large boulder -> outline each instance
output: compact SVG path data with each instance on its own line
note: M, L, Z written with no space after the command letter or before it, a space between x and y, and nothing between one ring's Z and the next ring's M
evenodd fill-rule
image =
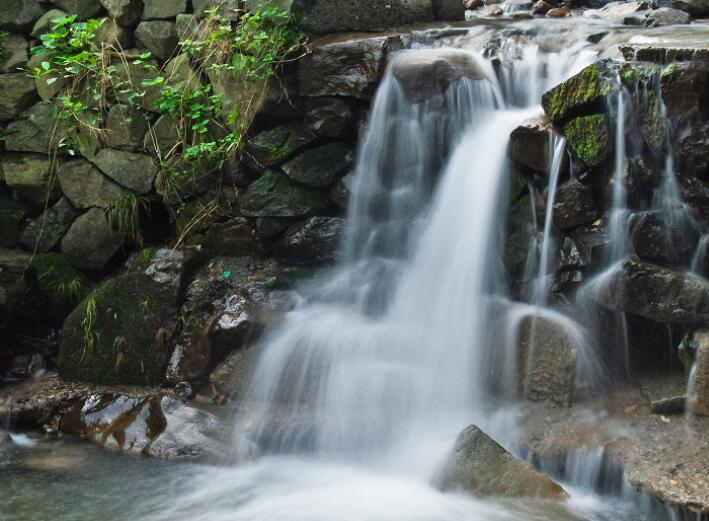
M12 122L7 126L6 133L5 148L10 151L43 153L50 154L56 149L63 138L67 137L67 128L63 120L59 119L59 111L55 104L46 102L41 102L36 104L23 114L21 118Z
M673 62L664 68L660 76L660 91L663 104L664 103L667 117L672 118L697 119L709 119L709 103L705 94L709 88L709 77L707 77L707 65L701 62ZM662 11L659 8L656 12Z
M323 188L331 186L337 180L338 176L344 173L354 162L354 154L350 146L344 143L335 142L312 149L304 152L282 166L282 169L288 177L307 186L318 188Z
M700 416L709 416L709 331L705 330L699 330L694 333L693 341L696 346L696 350L694 370L694 381L690 383L690 394L688 397L689 410L694 414Z
M60 373L64 379L104 384L155 385L162 383L166 366L171 354L170 341L176 322L177 304L185 258L178 250L159 250L153 254L148 250L146 255L140 255L131 268L103 283L85 298L67 318L61 331L58 364Z
M141 18L143 4L143 0L100 0L101 4L105 7L110 17L116 21L120 26L132 26L138 23Z
M653 211L644 213L637 216L632 225L631 238L634 252L642 259L653 263L667 266L688 265L697 248L700 234L694 222L680 210L669 210L667 211Z
M472 425L462 431L456 440L453 450L444 470L442 486L447 489L461 489L477 496L488 497L536 498L555 500L562 500L568 497L562 487L546 476L538 472L529 464L516 458L476 426Z
M98 208L92 208L75 220L61 241L61 250L70 260L74 266L83 269L95 271L102 271L108 262L117 253L124 243L125 235L114 229L108 219L105 210Z
M677 173L681 183L691 185L692 182L696 180L704 183L709 182L709 122L692 125L685 125L678 133L675 143L674 151Z
M593 114L593 115L578 117L571 120L564 127L564 135L568 141L575 157L585 165L589 167L595 167L604 163L609 156L611 151L611 143L609 127L607 119L604 114Z
M554 226L560 229L565 230L586 224L590 224L598 218L599 213L591 187L582 183L577 178L573 178L558 187L554 197L552 219Z
M617 311L631 313L660 323L702 323L709 320L709 282L692 275L645 263L631 257L626 259L611 272L597 281L588 291L588 295L609 311Z
M39 99L35 86L35 81L24 72L5 74L0 74L0 90L3 94L0 98L0 122L15 119Z
M428 50L405 51L395 58L391 67L391 71L409 100L413 103L418 103L438 95L443 95L453 83L463 78L471 80L485 80L485 75L477 66L470 54L463 51L448 49L426 49Z
M52 249L62 238L78 215L78 213L67 198L63 197L56 203L39 216L30 220L22 232L21 243L28 249L32 251L46 252Z
M157 167L153 159L146 155L110 149L103 149L96 154L93 162L101 171L121 185L141 194L149 192L153 188L153 183L157 174Z
M284 174L274 171L269 171L264 174L256 181L251 184L239 197L240 210L243 215L249 217L303 217L312 215L324 210L328 204L328 194L324 192L293 182Z
M99 0L52 0L53 3L68 13L76 14L81 21L95 16L100 13L103 7Z
M316 98L308 101L307 106L307 111L305 117L305 125L316 135L328 138L341 138L353 133L356 116L349 104L340 99L334 98Z
M29 58L28 53L29 46L27 41L24 36L18 35L6 35L3 40L5 48L5 52L0 55L0 73L18 72L26 66Z
M388 53L401 48L401 41L395 36L362 36L325 38L313 45L312 53L298 61L298 75L300 82L300 94L304 96L349 96L362 99L371 98L385 69Z
M518 165L525 169L537 173L546 174L550 169L549 146L551 138L551 133L547 122L540 120L543 118L532 118L525 121L513 130L510 136L507 154L510 159Z
M680 10L685 11L694 17L699 18L706 17L709 13L709 0L655 0L654 2L657 7L668 7Z
M274 252L277 258L289 264L309 264L330 261L335 258L340 240L345 227L345 220L337 217L321 217L317 216L309 219L303 223L295 225L288 229L284 235L275 245Z
M142 16L143 20L150 20L173 19L179 14L184 13L187 9L187 0L151 0L153 1L145 2L144 8Z
M59 194L58 186L51 182L51 173L52 165L49 157L32 154L9 154L2 158L1 166L5 176L5 184L23 195L36 204L42 206L48 200L55 200Z
M646 18L645 25L649 27L659 27L671 25L676 25L689 24L691 21L691 15L685 11L667 7L662 7L652 11Z
M149 125L143 112L133 107L125 105L114 105L111 109L106 120L106 145L110 148L127 151L139 151L143 145L143 141Z
M157 57L163 60L169 59L177 49L178 41L176 27L173 21L144 21L139 24L135 32L135 37L140 43Z
M312 143L316 138L314 134L307 129L297 125L284 125L257 134L248 141L245 151L247 165L254 171L262 172L269 168L279 165L293 156L296 152Z
M83 209L94 207L105 208L117 200L125 193L124 189L104 175L88 161L81 159L76 159L65 163L59 166L57 175L62 191L75 207Z
M260 255L264 253L265 247L249 220L241 217L236 217L222 223L212 224L207 231L205 244L211 255L237 256L247 256Z

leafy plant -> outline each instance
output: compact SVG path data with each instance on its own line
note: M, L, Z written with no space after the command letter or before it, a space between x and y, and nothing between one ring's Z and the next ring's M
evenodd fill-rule
M118 198L109 204L106 210L106 214L111 225L120 232L126 235L138 243L142 243L140 231L140 209L149 209L148 201L145 197L139 196L131 192L126 191Z

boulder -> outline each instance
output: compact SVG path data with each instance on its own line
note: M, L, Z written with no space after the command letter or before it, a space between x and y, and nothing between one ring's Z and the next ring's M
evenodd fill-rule
M264 253L265 247L251 224L247 219L240 217L235 217L223 223L217 223L210 226L207 232L205 243L208 250L212 255L239 256L245 256L260 255Z
M94 207L105 208L117 200L125 193L124 189L104 175L88 161L81 159L75 159L67 162L59 166L57 175L62 191L75 207L83 209Z
M39 0L5 0L3 3L3 8L0 12L0 30L4 30L17 33L21 33L31 29L35 21L41 17L46 10L45 5Z
M613 67L613 62L609 60L602 60L586 67L579 73L546 92L542 98L542 105L548 117L556 124L562 124L576 116L600 111L594 110L602 107L603 100L611 93L617 89Z
M274 171L268 171L239 195L238 201L242 215L249 217L303 217L312 215L324 210L328 204L328 194L324 192L295 183L282 173Z
M103 7L99 0L52 0L52 2L66 12L77 15L80 20L85 20L94 17L102 11Z
M158 58L164 60L168 59L177 51L178 40L175 23L170 21L142 21L137 27L135 31L135 36L139 43L140 43Z
M141 17L143 6L143 0L100 0L101 4L105 7L109 16L116 21L116 23L122 26L133 26L138 23Z
M564 230L574 228L578 226L591 223L598 218L599 213L591 187L582 183L577 178L573 178L558 187L554 197L552 221L555 226L560 229Z
M546 12L546 16L556 18L562 18L572 16L572 12L571 8L566 5L563 5L559 7L554 7L550 9Z
M332 261L336 256L338 246L345 227L345 219L334 217L323 217L315 216L302 223L296 224L289 228L281 239L275 244L274 253L279 260L289 264L311 264Z
M337 179L339 175L345 172L354 163L354 154L348 144L336 142L308 150L283 165L282 169L289 178L305 185L316 188L323 188L331 186Z
M54 25L54 20L66 17L68 13L59 9L51 9L43 14L34 24L30 35L38 40L43 34L50 32L50 31Z
M630 17L641 11L646 11L649 7L647 2L640 0L632 0L627 2L619 1L614 1L608 3L596 11L596 15L606 19L621 20Z
M73 265L79 268L94 271L101 271L112 257L118 252L125 240L124 234L113 229L107 217L104 209L92 208L75 220L61 241L61 250L69 259Z
M11 120L16 118L26 110L36 101L39 99L35 87L34 80L24 72L18 73L0 74L0 90L3 94L0 98L0 122Z
M392 36L361 36L332 37L321 40L312 46L312 53L298 61L298 73L300 94L307 97L324 96L349 96L361 99L370 99L373 95L377 85L385 69L388 53L401 48L400 40Z
M686 413L687 397L685 396L675 396L673 397L660 399L651 402L650 407L650 413L664 415L682 415Z
M22 224L29 210L27 206L22 203L11 198L4 194L0 194L0 248L12 248L17 245L20 240L22 229Z
M664 68L660 77L660 89L662 100L665 106L667 117L671 118L700 119L709 119L709 102L706 97L706 92L709 87L709 77L707 77L707 67L699 62L689 62L683 63L673 62Z
M21 251L8 249L0 248L0 328L5 328L13 324L15 320L21 313L22 308L27 305L29 288L26 280L24 276L25 271L31 260L31 255Z
M110 449L161 459L176 460L186 459L215 462L226 452L228 436L218 419L207 412L192 406L165 394L158 394L134 397L116 393L92 394L74 406L60 421L59 428L63 432L84 437Z
M434 20L434 0L392 0L383 4L378 2L357 3L345 0L294 0L292 9L304 30L314 33L324 34L347 31L365 32L370 31L379 31L421 22L429 22ZM436 5L440 7L442 15L448 13L446 8L444 13L444 2L437 0ZM445 0L446 5L451 0Z
M631 313L660 323L700 323L709 320L709 282L692 275L673 271L669 269L642 262L635 258L630 257L621 262L612 272L598 280L588 292L589 296L594 299L604 308L610 311Z
M251 170L262 172L269 168L279 165L293 156L296 152L312 143L317 137L307 129L297 125L286 125L258 133L249 140L246 146L246 161Z
M184 13L187 9L187 0L153 0L145 3L142 18L144 20L150 20L173 19L179 14Z
M462 51L449 49L430 49L426 50L406 51L398 55L392 62L391 71L411 103L419 103L432 97L445 94L451 84L463 78L471 80L484 80L485 76L475 63L471 54Z
M688 183L691 187L691 181L696 180L702 182L709 182L709 122L693 125L687 125L678 132L674 147L675 167L681 183Z
M688 265L697 248L700 234L695 223L681 210L675 211L669 210L667 211L651 211L640 214L632 223L631 234L631 240L634 252L642 259L649 262L670 267L680 265Z
M24 36L18 35L11 35L9 34L3 37L3 44L5 48L4 53L0 54L0 73L18 72L26 67L29 58L28 53L29 46L27 41Z
M561 406L569 406L573 400L578 350L569 333L561 323L540 315L530 315L523 318L517 326L517 371L518 393L527 400L538 402L545 401Z
M144 134L143 148L157 157L164 158L175 157L175 152L179 150L178 145L182 140L179 124L176 120L167 116L162 116L150 127L148 132Z
M258 350L250 346L245 346L240 349L227 355L225 359L216 366L209 376L209 381L217 392L233 399L240 397L247 389L252 377L255 363L258 361Z
M129 28L118 25L114 19L110 18L101 18L99 27L95 30L96 39L96 43L121 49L129 49L134 45L133 31Z
M488 497L536 498L555 500L563 500L568 497L562 487L546 476L538 472L529 464L516 458L476 426L472 425L462 431L457 438L451 455L444 470L442 486L446 489L461 489L477 496Z
M46 252L52 249L62 238L78 215L78 213L67 198L62 197L59 201L49 208L41 215L30 220L22 233L21 242L28 250L40 252Z
M576 117L565 124L563 132L571 147L574 156L585 165L592 168L603 164L609 156L611 151L610 134L608 121L606 116L602 114L595 114L587 116Z
M113 149L128 151L139 151L143 145L143 141L149 126L148 122L145 117L144 113L137 109L126 105L115 105L111 108L107 117L105 126L106 132L105 142L107 146Z
M510 194L509 205L506 219L503 260L506 273L511 286L512 293L516 295L520 294L523 284L529 282L523 279L527 273L527 264L530 253L535 254L535 250L532 248L537 233L536 222L531 197L530 189L526 181L516 169L511 168Z
M513 130L510 136L507 154L510 159L523 168L536 173L547 174L550 168L551 161L549 155L549 151L551 135L550 130L547 124L539 118L532 118L525 121L519 126Z
M653 11L646 17L645 25L649 27L659 27L671 25L676 25L689 24L691 21L691 15L684 11L667 7L662 7Z
M709 15L709 0L655 0L654 3L657 7L668 7L684 11L696 18L702 18Z
M104 282L81 302L66 320L60 334L58 365L61 376L66 379L104 384L155 385L162 383L166 366L171 354L170 341L176 322L178 292L181 284L185 258L179 250L159 250L153 254L148 249L128 270Z
M243 10L242 0L192 0L192 4L195 15L199 17L202 17L206 15L206 11L210 9L215 9L218 16L235 22L239 17ZM253 2L257 0L250 0Z
M705 330L700 330L694 333L694 342L697 348L695 357L694 374L694 381L690 383L690 393L688 397L688 402L689 410L694 414L700 416L709 416L709 331Z
M52 201L58 197L59 191L55 183L51 184L51 163L48 157L32 154L7 154L2 159L1 166L5 176L5 184L18 192L39 206L43 206L48 199Z
M330 138L340 138L348 135L354 132L355 115L350 107L345 101L335 98L318 98L307 101L307 111L305 117L305 124L310 131L319 136Z
M5 144L6 150L21 152L35 152L49 155L56 149L61 141L68 136L66 123L59 118L59 111L55 103L41 102L32 106L29 110L22 114L21 119L12 122L7 126Z
M157 172L157 167L152 158L146 155L110 149L102 149L93 160L93 163L104 173L121 185L141 194L149 192L152 188Z

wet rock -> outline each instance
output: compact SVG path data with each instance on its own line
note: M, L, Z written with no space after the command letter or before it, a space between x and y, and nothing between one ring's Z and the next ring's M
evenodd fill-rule
M285 234L275 245L274 252L279 259L291 264L303 264L318 263L331 260L335 258L340 239L345 227L345 219L333 217L312 217L304 223L295 225L287 230Z
M128 151L139 151L142 146L144 137L148 129L148 123L143 113L136 108L124 105L114 105L111 109L106 120L106 145L113 149Z
M20 193L39 206L43 206L47 200L53 201L58 197L59 191L56 185L51 185L51 163L48 157L32 154L7 154L2 159L1 166L5 176L5 184Z
M662 7L652 11L647 17L645 25L649 27L659 27L663 26L689 24L691 21L691 15L684 11L667 7Z
M578 117L568 122L564 127L564 134L568 141L575 157L588 167L595 167L604 163L610 154L611 147L610 145L609 128L606 116L602 114L594 114L594 115Z
M581 183L577 178L572 178L558 188L554 197L553 210L553 223L558 228L564 230L591 223L596 220L599 214L593 193L591 187Z
M31 106L35 102L39 100L35 87L34 80L25 73L0 74L0 91L4 94L0 98L0 121L8 121L16 118Z
M245 392L252 377L254 366L257 361L257 350L250 346L245 346L237 351L231 353L220 363L216 366L209 376L209 382L215 387L216 391L225 395L231 398L236 398L240 396Z
M31 28L34 23L46 10L45 6L38 0L8 0L3 3L3 8L0 12L0 29L15 32L22 32Z
M594 288L590 288L588 294L607 310L632 313L657 322L668 323L700 323L709 319L709 282L693 276L642 262L632 257L626 259L612 272L600 280Z
M295 0L292 8L305 31L323 34L346 31L379 31L420 22L429 22L434 20L433 4L432 0L415 0L407 2L399 0L394 0L385 4L375 3L360 4L345 0ZM462 2L458 9L462 12ZM436 1L436 6L441 2Z
M40 102L31 107L27 112L23 113L21 119L12 122L7 126L5 145L6 149L10 151L43 153L48 154L52 151L67 134L65 123L59 119L59 111L54 103Z
M47 209L43 214L30 220L22 233L21 242L26 248L32 251L47 252L57 245L78 215L78 213L67 198L62 197L54 206Z
M17 72L27 66L28 58L28 43L24 36L18 35L11 35L9 34L2 39L5 47L5 53L0 56L0 73Z
M79 268L94 271L101 271L122 246L125 239L123 234L113 229L103 209L93 208L75 220L61 241L61 251L69 258L73 265Z
M69 260L62 254L50 252L35 254L25 273L25 277L41 300L41 312L50 325L55 315L57 319L56 327L60 326L64 319L71 311L77 302L85 295L88 284L86 277L70 264Z
M170 21L143 21L137 27L135 33L136 40L160 59L166 60L172 56L177 49L178 44L178 40L175 23Z
M99 0L52 0L53 3L68 13L76 14L80 20L85 20L89 18L94 17L102 10L102 6Z
M318 98L320 99L309 100L307 104L307 111L305 117L305 123L309 130L319 136L331 138L339 138L348 135L353 132L354 128L355 115L349 105L340 99L334 98Z
M396 57L391 66L393 74L409 100L413 103L419 103L432 97L445 94L451 84L463 78L474 80L484 80L485 76L478 68L468 53L447 49L432 49L428 50L407 51Z
M571 8L565 5L560 6L562 7L555 7L551 9L546 12L546 16L550 17L559 18L572 16Z
M689 397L688 406L690 411L697 416L709 416L709 331L705 330L701 330L694 333L694 341L697 347L694 371L694 380Z
M193 387L190 383L185 381L178 383L175 387L175 392L176 396L183 400L187 400L193 398L195 394Z
M687 400L687 396L677 396L675 397L667 398L654 401L650 404L650 409L653 414L668 415L684 415L686 408Z
M597 10L597 15L603 18L618 20L622 20L637 13L648 9L648 2L634 0L629 2L618 1L610 2Z
M613 67L613 62L609 60L602 60L584 68L581 72L551 89L542 96L542 105L549 118L556 124L564 123L576 116L596 112L596 108L601 108L604 98L616 89Z
M561 406L569 406L573 399L576 368L577 350L568 332L563 329L562 324L545 317L537 315L528 315L519 323L517 331L517 351L518 389L521 396L528 400L537 402L544 401Z
M681 182L687 188L691 189L693 180L704 182L709 182L709 122L697 125L689 125L679 132L676 141L674 149L676 160L676 170Z
M530 118L514 129L510 135L508 150L507 154L509 158L520 166L531 171L544 174L548 172L550 167L549 146L551 135L548 126L539 118Z
M242 192L239 197L239 203L242 215L249 217L303 217L315 214L325 209L328 203L327 193L295 183L284 174L274 171L269 171L248 187L246 191Z
M114 19L120 26L133 26L138 23L141 18L143 4L143 0L100 0L101 4L105 7L110 17Z
M709 79L706 66L699 63L681 63L673 62L663 69L660 78L660 88L662 100L666 109L667 117L673 118L702 119L709 118L709 101L705 94L709 88Z
M157 168L153 159L146 155L110 149L102 149L92 161L101 171L121 185L139 193L148 193L152 188L157 172Z
M187 0L154 0L145 3L142 18L144 20L157 20L174 18L179 14L184 13L187 9Z
M492 17L502 16L504 13L503 9L498 5L486 5L478 9L478 12L481 16Z
M3 194L0 194L0 248L11 248L17 245L20 240L22 229L22 224L27 214L29 209L26 205Z
M251 224L247 219L239 217L235 217L223 223L217 223L210 226L207 232L206 241L206 246L211 254L215 255L236 256L245 256L260 255L265 252L265 246Z
M336 181L337 177L348 169L354 161L354 154L349 146L344 143L331 143L304 152L282 166L282 169L289 178L310 187L319 188L329 187Z
M641 259L657 264L670 267L689 263L696 249L700 234L694 223L681 211L670 211L654 211L641 214L633 223L631 234L634 251Z
M269 168L279 165L293 156L296 152L312 143L316 138L314 134L305 128L295 125L287 125L258 133L246 144L246 161L251 169L262 172Z
M105 208L121 197L125 190L105 176L87 160L77 159L65 163L59 166L57 174L62 191L75 207L83 209L94 207Z
M352 38L334 37L325 39L313 46L312 53L298 61L298 75L300 83L300 94L304 96L349 96L362 99L371 98L385 68L388 52L402 48L398 38L389 36L360 36ZM344 76L341 71L348 71Z
M529 464L516 458L476 426L470 425L457 438L451 455L444 471L443 484L445 489L455 488L462 489L475 495L485 497L540 498L558 500L563 500L568 496L561 486L537 471Z
M696 18L701 18L709 15L709 1L705 0L655 0L654 4L658 7L668 7L684 11Z
M553 5L549 3L544 0L538 0L533 7L533 14L540 15L544 15L553 8Z

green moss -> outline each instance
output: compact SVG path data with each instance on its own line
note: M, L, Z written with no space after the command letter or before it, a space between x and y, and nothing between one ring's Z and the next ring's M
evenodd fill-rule
M590 167L597 166L603 162L608 155L609 149L609 142L608 123L604 114L595 114L593 115L576 118L567 123L564 129L564 134L571 146L577 158Z
M608 65L603 62L598 62L587 67L578 74L553 88L543 96L542 104L550 118L556 122L563 121L569 118L571 114L582 107L596 103L613 91L614 83L605 70Z
M676 62L673 62L663 69L661 76L664 79L668 78L674 74L677 70L679 66Z
M315 214L325 209L328 202L328 197L326 192L306 187L292 181L282 173L274 171L268 171L250 185L247 190L241 193L239 200L240 207L243 215L251 217L301 217Z
M35 271L40 290L45 294L55 299L76 302L80 300L85 296L87 289L87 282L83 274L71 265L65 256L57 253L43 253L35 256L32 261L31 266Z
M631 68L624 73L624 77L626 81L633 81L635 78L635 74L633 70Z

